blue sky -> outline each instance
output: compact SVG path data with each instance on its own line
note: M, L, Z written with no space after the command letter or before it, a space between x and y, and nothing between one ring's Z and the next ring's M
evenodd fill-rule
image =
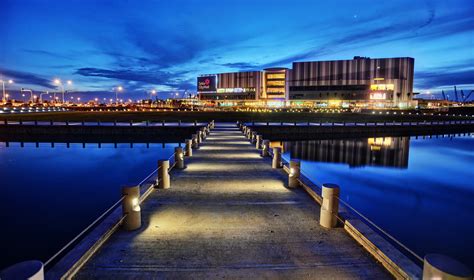
M0 75L15 80L15 87L28 87L37 90L56 90L52 82L56 78L73 80L74 84L70 90L79 91L90 96L108 96L114 86L123 85L125 97L144 98L146 90L157 89L163 98L169 93L186 90L195 91L196 78L198 74L258 69L270 66L291 66L292 61L339 59L349 59L354 56L385 57L411 56L415 58L415 86L417 91L438 93L443 88L449 95L454 85L467 90L474 89L474 7L471 0L349 1L285 1L281 0L261 1L242 0L236 1L161 1L23 0L2 0L1 11Z

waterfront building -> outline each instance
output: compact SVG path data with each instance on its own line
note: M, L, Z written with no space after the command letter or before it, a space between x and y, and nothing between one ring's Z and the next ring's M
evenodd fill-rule
M407 108L416 106L416 101L413 100L413 85L414 59L409 57L389 58L372 58L355 56L352 60L315 61L307 62L294 62L291 69L285 68L269 68L260 71L225 73L198 76L198 92L200 100L216 106L255 106L276 107L341 108Z

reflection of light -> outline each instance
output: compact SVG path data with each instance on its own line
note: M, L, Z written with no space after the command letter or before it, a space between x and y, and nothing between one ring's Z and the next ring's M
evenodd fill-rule
M390 146L392 143L392 137L388 137L382 138L384 137L379 137L377 138L368 138L368 143L369 145L382 146Z

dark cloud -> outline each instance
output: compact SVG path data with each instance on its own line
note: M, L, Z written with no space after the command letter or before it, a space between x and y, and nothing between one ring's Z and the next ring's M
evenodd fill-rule
M419 71L415 73L415 87L418 88L425 89L441 87L449 87L457 85L474 85L474 69L457 70L440 71L439 67L438 69L435 69L427 71Z
M18 71L7 69L0 68L0 72L5 76L13 80L14 80L15 83L31 85L39 86L51 89L57 88L53 85L52 86L51 80L43 78L35 74L30 73L26 72Z
M179 78L187 72L174 72L174 73L155 70L150 71L120 70L115 70L95 68L80 68L75 72L76 74L88 77L98 77L127 82L137 82L133 85L128 83L129 90L144 90L142 89L154 85L161 85L168 86L176 90L183 90L195 88L195 83L181 78Z
M160 84L167 81L171 77L171 73L159 72L140 71L122 70L113 70L97 68L80 68L74 73L76 74L89 77L99 77L112 79L124 81L131 81L147 83L152 84Z

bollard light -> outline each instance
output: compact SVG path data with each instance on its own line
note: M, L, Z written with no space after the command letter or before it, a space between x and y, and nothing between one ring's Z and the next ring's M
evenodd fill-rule
M184 155L183 148L181 147L175 147L175 158L176 168L180 169L184 169Z
M124 217L123 226L126 230L133 230L137 229L141 227L141 210L139 204L140 190L139 186L135 186L131 187L122 187L122 194L124 197L122 203L122 213Z
M289 167L288 186L290 188L294 188L299 187L299 180L298 182L300 175L300 161L296 159L291 159L289 165L290 169Z

